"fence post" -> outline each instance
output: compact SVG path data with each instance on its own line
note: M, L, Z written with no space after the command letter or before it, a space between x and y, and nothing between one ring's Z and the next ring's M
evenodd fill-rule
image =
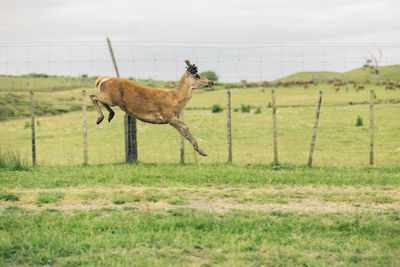
M227 129L228 147L228 163L232 163L232 145L231 126L231 95L229 87L227 90Z
M34 167L36 164L36 151L35 132L35 113L34 108L35 110L34 101L34 92L32 91L30 91L30 99L31 117L31 132L32 150L32 163Z
M125 132L125 143L126 159L126 163L138 162L137 161L137 146L136 123L136 119L131 116L127 115L124 116Z
M317 130L318 126L318 122L320 113L320 109L322 100L322 91L319 91L319 98L316 113L312 137L310 150L308 162L308 166L311 167L312 165L313 155L315 143Z
M370 93L370 165L373 165L374 163L374 90L371 90Z
M273 136L274 154L274 164L278 164L278 149L277 136L276 117L276 107L275 94L275 90L273 90L271 91L272 97L272 106L273 124Z
M109 37L106 38L109 50L113 63L114 67L117 77L120 77L119 71L117 66L115 58L112 47L111 42Z
M86 113L87 109L86 104L86 91L84 90L82 90L82 113L83 131L83 151L84 161L84 165L87 165L88 163L88 151L87 132L87 126Z
M180 137L180 164L184 165L184 138L181 134ZM180 117L180 119L183 123L184 119L184 113L182 110L182 113Z
M125 143L125 147L126 163L135 162L137 161L137 138L136 119L130 115L126 114L124 117L124 123ZM110 39L109 37L106 38L109 50L117 77L120 77L118 69L113 51Z

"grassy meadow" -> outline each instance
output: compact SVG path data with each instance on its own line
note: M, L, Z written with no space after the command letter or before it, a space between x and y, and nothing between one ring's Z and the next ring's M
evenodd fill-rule
M374 88L376 97L375 114L375 150L376 166L385 167L395 167L400 165L400 128L396 122L400 121L400 106L396 103L400 97L400 91L386 91L383 86L367 85L365 91L357 92L351 87L346 91L335 92L332 85L320 84L318 86L285 88L276 88L279 154L280 161L301 165L306 164L313 128L318 91L323 90L322 106L313 164L317 166L367 166L369 161L369 90ZM82 137L81 88L58 92L37 92L34 99L39 103L52 99L60 109L65 106L74 106L75 111L65 111L55 116L38 116L36 120L36 139L38 165L68 165L81 164L83 156ZM232 89L232 121L233 159L235 163L269 164L272 160L272 141L271 88L249 88L247 89ZM202 148L210 156L203 158L195 153L189 142L185 141L186 163L221 163L227 161L226 116L226 90L206 91L198 90L185 110L185 120ZM124 162L123 112L115 107L116 115L110 124L105 120L101 125L96 125L97 112L93 110L89 95L97 93L95 88L87 88L88 122L89 164ZM154 125L138 122L139 161L146 163L173 163L179 160L180 135L169 125ZM23 158L30 162L30 117L1 121L0 148L2 152L13 151L17 153ZM224 111L212 114L211 107L216 104L220 105ZM247 113L241 111L241 105L251 105L251 111ZM356 127L357 117L361 117L362 125Z
M398 168L346 168L323 167L308 168L289 165L278 168L264 165L244 165L208 164L180 166L176 164L108 164L91 166L43 166L12 170L3 169L0 174L0 265L106 266L151 266L155 265L172 266L207 266L211 265L234 266L252 265L361 266L397 266L400 262L400 245L399 178L400 172Z
M117 108L113 121L96 125L97 114L88 97L98 90L82 83L73 89L35 90L36 126L37 166L31 166L31 136L27 87L8 93L0 92L0 106L7 107L0 118L0 266L244 266L400 266L400 125L400 90L388 91L382 86L367 83L364 91L357 92L350 86L336 92L332 85L321 83L304 88L298 86L292 87L231 89L232 108L233 164L227 164L226 111L226 92L221 84L213 91L197 90L185 111L185 120L208 157L200 157L185 140L185 165L180 165L180 135L169 125L154 125L137 122L139 163L124 164L124 143L123 112ZM369 166L369 90L375 90L375 166ZM314 121L317 98L320 90L324 92L314 157L313 168L306 167ZM83 165L81 90L86 90L88 133L89 165ZM279 164L273 165L271 89L276 90ZM222 112L212 113L213 104L222 107ZM242 105L250 105L250 112L242 112ZM157 87L163 87L167 82L157 82Z

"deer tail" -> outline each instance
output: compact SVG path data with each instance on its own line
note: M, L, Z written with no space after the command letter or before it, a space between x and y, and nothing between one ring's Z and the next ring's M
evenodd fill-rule
M96 80L95 85L95 87L99 87L103 81L104 80L107 78L110 78L105 76L101 76Z

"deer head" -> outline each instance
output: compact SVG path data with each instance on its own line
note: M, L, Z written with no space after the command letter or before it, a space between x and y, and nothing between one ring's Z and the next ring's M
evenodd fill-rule
M200 76L198 73L197 65L196 67L195 64L191 64L189 60L185 60L186 65L187 63L186 78L190 85L193 89L205 87L213 87L213 82L204 77Z

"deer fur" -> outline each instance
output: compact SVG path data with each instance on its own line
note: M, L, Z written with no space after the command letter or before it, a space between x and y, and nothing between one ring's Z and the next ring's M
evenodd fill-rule
M97 79L95 84L100 90L100 94L90 96L99 116L97 120L97 125L103 121L104 116L98 104L99 101L109 112L108 121L110 122L114 116L114 111L110 108L117 105L128 114L144 122L155 124L169 124L175 128L184 137L191 143L196 151L203 156L208 156L205 152L199 148L196 140L190 132L188 127L180 118L184 108L191 98L194 88L213 87L213 82L201 76L197 72L197 67L188 60L184 60L188 67L181 79L175 88L171 90L167 90L152 88L148 88L123 78L102 76Z

